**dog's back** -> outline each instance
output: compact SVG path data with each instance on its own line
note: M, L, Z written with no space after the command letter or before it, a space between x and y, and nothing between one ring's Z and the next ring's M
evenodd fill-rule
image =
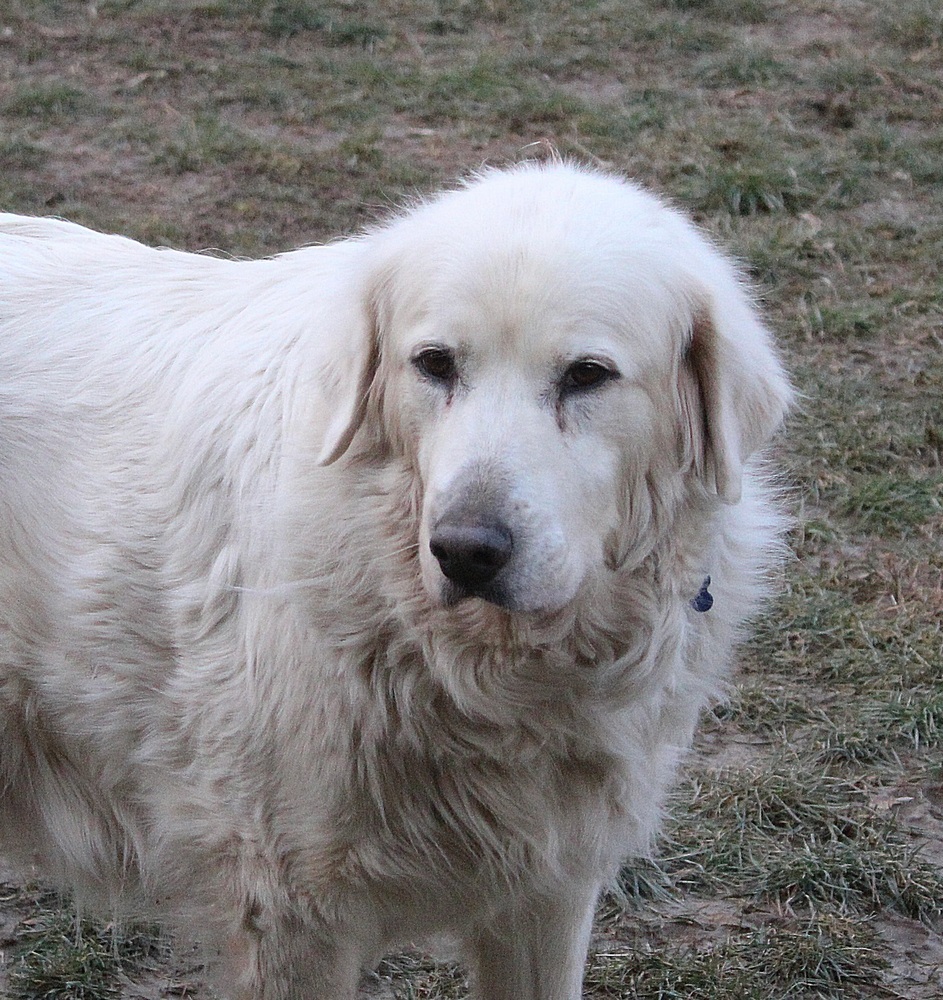
M135 895L141 860L154 856L152 803L180 769L179 723L190 671L213 691L212 672L230 673L237 658L235 612L240 590L260 583L256 570L272 558L265 525L270 521L286 421L321 419L310 371L337 348L326 340L344 281L334 278L343 248L312 248L275 260L239 262L142 246L123 237L102 235L66 222L0 215L0 842L96 899Z

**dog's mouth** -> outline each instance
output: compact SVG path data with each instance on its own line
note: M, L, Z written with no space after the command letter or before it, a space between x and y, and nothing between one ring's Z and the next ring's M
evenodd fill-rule
M516 603L503 586L493 583L471 586L456 583L446 578L442 591L442 602L445 607L451 608L470 600L479 599L502 609L511 611L517 610Z

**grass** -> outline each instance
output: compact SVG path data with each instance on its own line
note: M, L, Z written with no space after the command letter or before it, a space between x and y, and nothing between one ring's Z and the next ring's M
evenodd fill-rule
M836 514L853 522L857 531L867 534L902 536L930 525L939 525L943 516L943 476L932 475L925 479L914 479L898 474L871 475L850 485L844 491L844 495L836 505Z
M877 949L871 929L862 922L833 916L813 917L793 928L771 926L735 932L718 947L681 949L655 953L597 952L589 966L585 995L593 999L635 997L639 1000L762 1000L769 997L830 997L868 994L859 993L880 977L885 964Z
M202 172L214 167L224 167L231 164L253 163L256 157L264 148L249 136L213 115L202 115L181 122L175 135L155 157L155 164L173 173Z
M381 984L386 986L393 1000L445 1000L463 998L467 995L468 982L464 972L459 966L453 963L436 962L419 953L406 953L384 959L375 972L368 977L374 984Z
M887 909L929 923L943 916L943 874L922 860L892 818L879 815L870 803L871 789L860 779L822 769L820 757L805 760L786 757L765 763L763 769L741 768L726 772L695 775L680 792L686 805L671 833L670 851L662 863L674 882L695 893L735 892L739 896L809 911L825 908L843 914L862 915Z
M53 80L29 84L18 88L3 101L2 114L10 119L25 118L40 118L47 121L62 120L88 112L94 103L93 98L84 90L64 82Z
M527 156L545 139L563 153L635 176L665 192L736 253L755 283L804 399L777 451L798 516L780 595L757 621L731 701L705 717L700 752L691 756L658 857L630 862L601 906L586 996L750 1000L887 997L927 1000L943 994L940 873L943 700L943 343L943 146L938 125L943 73L943 13L933 0L795 0L594 0L584 3L526 0L390 0L367 7L349 0L99 0L11 0L0 17L0 208L72 218L156 243L257 255L350 232L406 197L483 164ZM0 979L15 999L125 996L153 964L173 979L176 960L152 934L86 922L78 939L70 908L34 891L9 887L0 898L12 928ZM412 953L387 958L367 986L395 998L463 998L467 990L462 968ZM927 934L926 970L899 941Z
M33 892L31 914L26 921L15 959L7 972L9 1000L104 1000L119 996L127 973L140 971L159 959L164 945L164 938L152 928L123 928L112 923L105 924L78 917L68 903L49 893Z

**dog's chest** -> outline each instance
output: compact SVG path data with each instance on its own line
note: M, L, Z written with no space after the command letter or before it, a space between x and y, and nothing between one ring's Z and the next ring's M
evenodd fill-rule
M604 752L589 756L567 748L565 740L545 735L542 744L532 731L445 727L440 716L435 733L422 736L413 729L388 731L385 739L360 747L351 770L351 802L356 802L356 812L347 814L348 871L379 891L435 894L445 908L468 906L470 897L484 901L493 891L526 890L532 884L608 866L621 818L623 779L619 762Z

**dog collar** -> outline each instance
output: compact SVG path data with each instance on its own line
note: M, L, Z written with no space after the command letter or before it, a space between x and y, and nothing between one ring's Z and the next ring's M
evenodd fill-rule
M708 611L713 607L714 599L708 589L711 583L711 577L708 575L705 579L696 597L690 601L690 605L695 611L703 613Z

